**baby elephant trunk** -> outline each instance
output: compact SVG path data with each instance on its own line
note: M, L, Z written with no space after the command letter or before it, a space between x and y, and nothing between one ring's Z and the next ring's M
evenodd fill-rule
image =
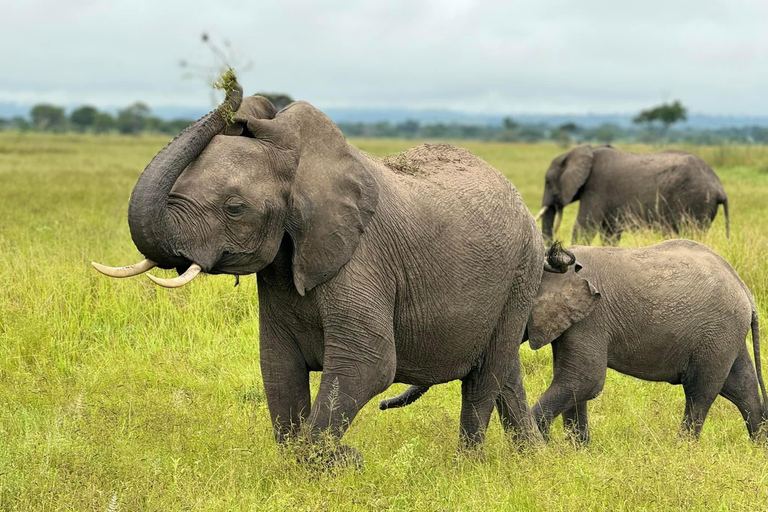
M567 272L569 266L575 264L576 259L573 253L563 248L561 242L557 241L550 246L545 255L544 270L548 272L562 274Z

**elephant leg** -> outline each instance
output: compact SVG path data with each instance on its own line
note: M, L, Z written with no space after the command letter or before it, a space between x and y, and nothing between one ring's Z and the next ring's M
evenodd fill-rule
M308 367L290 336L279 336L264 323L261 327L260 340L260 359L262 378L276 441L281 444L297 435L310 410L311 404Z
M608 246L617 246L621 239L622 231L621 227L609 222L604 222L600 229L601 238L603 245Z
M551 424L557 416L570 409L599 395L603 388L607 370L607 345L605 340L591 340L567 339L567 334L553 342L554 377L552 383L533 408L533 414L543 436L548 439Z
M590 436L587 412L587 402L583 401L567 409L562 414L564 428L568 434L581 444L588 444L590 440Z
M719 394L737 406L743 417L750 436L754 441L759 434L761 425L765 418L764 417L758 389L758 382L756 376L755 369L745 345L735 361Z
M377 316L375 311L366 310L364 314L335 315L324 320L324 347L323 372L318 392L305 425L305 433L313 443L322 445L329 442L332 446L341 438L361 408L376 395L386 390L393 383L396 367L396 356L391 315L385 314ZM351 448L338 447L332 456L337 457L339 451L354 452Z
M518 357L515 364L509 371L508 377L500 394L496 401L496 407L504 430L518 443L539 444L543 439L538 429L527 401L522 379L522 374Z
M714 370L708 368L690 372L683 380L683 385L686 403L681 428L681 434L692 437L697 441L707 415L713 403L723 386L724 379L718 379Z
M517 290L509 295L491 338L488 351L478 366L462 381L461 446L474 446L484 441L484 434L495 406L497 406L504 426L507 431L513 431L515 436L530 444L537 444L543 441L537 429L527 402L523 382L519 352L520 342L523 338L529 311L536 289L532 286L530 290ZM529 296L529 302L521 301L525 293Z
M572 235L572 244L589 245L596 235L598 231L596 226L588 220L579 220L578 218L573 228Z

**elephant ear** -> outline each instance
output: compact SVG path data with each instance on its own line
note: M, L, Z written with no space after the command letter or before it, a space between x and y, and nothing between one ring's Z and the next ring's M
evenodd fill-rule
M364 156L347 144L342 133L329 118L308 103L299 101L281 110L273 121L248 122L248 127L255 137L274 146L276 154L298 153L297 166L291 176L277 176L291 181L286 230L292 238L294 246L292 267L295 287L300 295L337 275L341 268L350 260L358 245L362 234L375 212L378 201L378 185L371 174ZM282 161L290 158L277 157Z
M273 105L266 97L258 95L243 98L239 108L234 114L233 118L234 122L226 126L223 133L225 135L232 135L236 136L243 135L252 136L253 131L248 127L248 123L252 123L262 119L274 119L277 113L277 109Z
M555 274L545 271L528 320L527 331L531 348L538 349L553 341L569 328L589 315L600 299L600 294L591 283L577 274L572 267L565 274ZM578 263L574 267L582 268Z
M588 145L584 145L576 148L567 154L564 164L565 166L559 180L559 194L563 205L571 203L577 195L578 191L585 183L591 171L593 160L593 153L592 148Z

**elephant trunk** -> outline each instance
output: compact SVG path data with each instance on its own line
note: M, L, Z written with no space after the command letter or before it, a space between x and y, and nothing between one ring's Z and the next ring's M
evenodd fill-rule
M191 263L178 253L175 241L178 236L168 216L167 205L170 192L175 182L184 169L199 156L215 135L223 131L231 114L238 109L242 100L242 89L234 78L226 89L226 99L220 107L193 123L156 155L146 167L134 188L129 203L128 219L131 235L135 245L144 256L162 268L184 267Z
M557 211L557 207L553 205L549 205L542 215L542 232L547 243L551 242L553 238L553 227Z

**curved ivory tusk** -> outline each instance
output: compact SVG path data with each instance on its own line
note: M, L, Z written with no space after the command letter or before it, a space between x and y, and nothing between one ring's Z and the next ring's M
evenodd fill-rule
M101 273L107 276L115 278L122 278L135 276L145 272L155 267L156 263L148 259L144 259L143 261L132 265L121 267L108 267L95 262L91 262L92 266Z
M201 267L197 264L193 263L183 274L175 278L167 279L158 278L150 274L147 276L155 283L163 287L170 288L177 288L186 285L200 273Z
M535 221L538 222L546 211L548 210L549 206L544 206L538 213L535 217Z
M559 208L556 213L556 217L555 224L553 230L553 234L556 234L559 229L563 216L563 208Z

